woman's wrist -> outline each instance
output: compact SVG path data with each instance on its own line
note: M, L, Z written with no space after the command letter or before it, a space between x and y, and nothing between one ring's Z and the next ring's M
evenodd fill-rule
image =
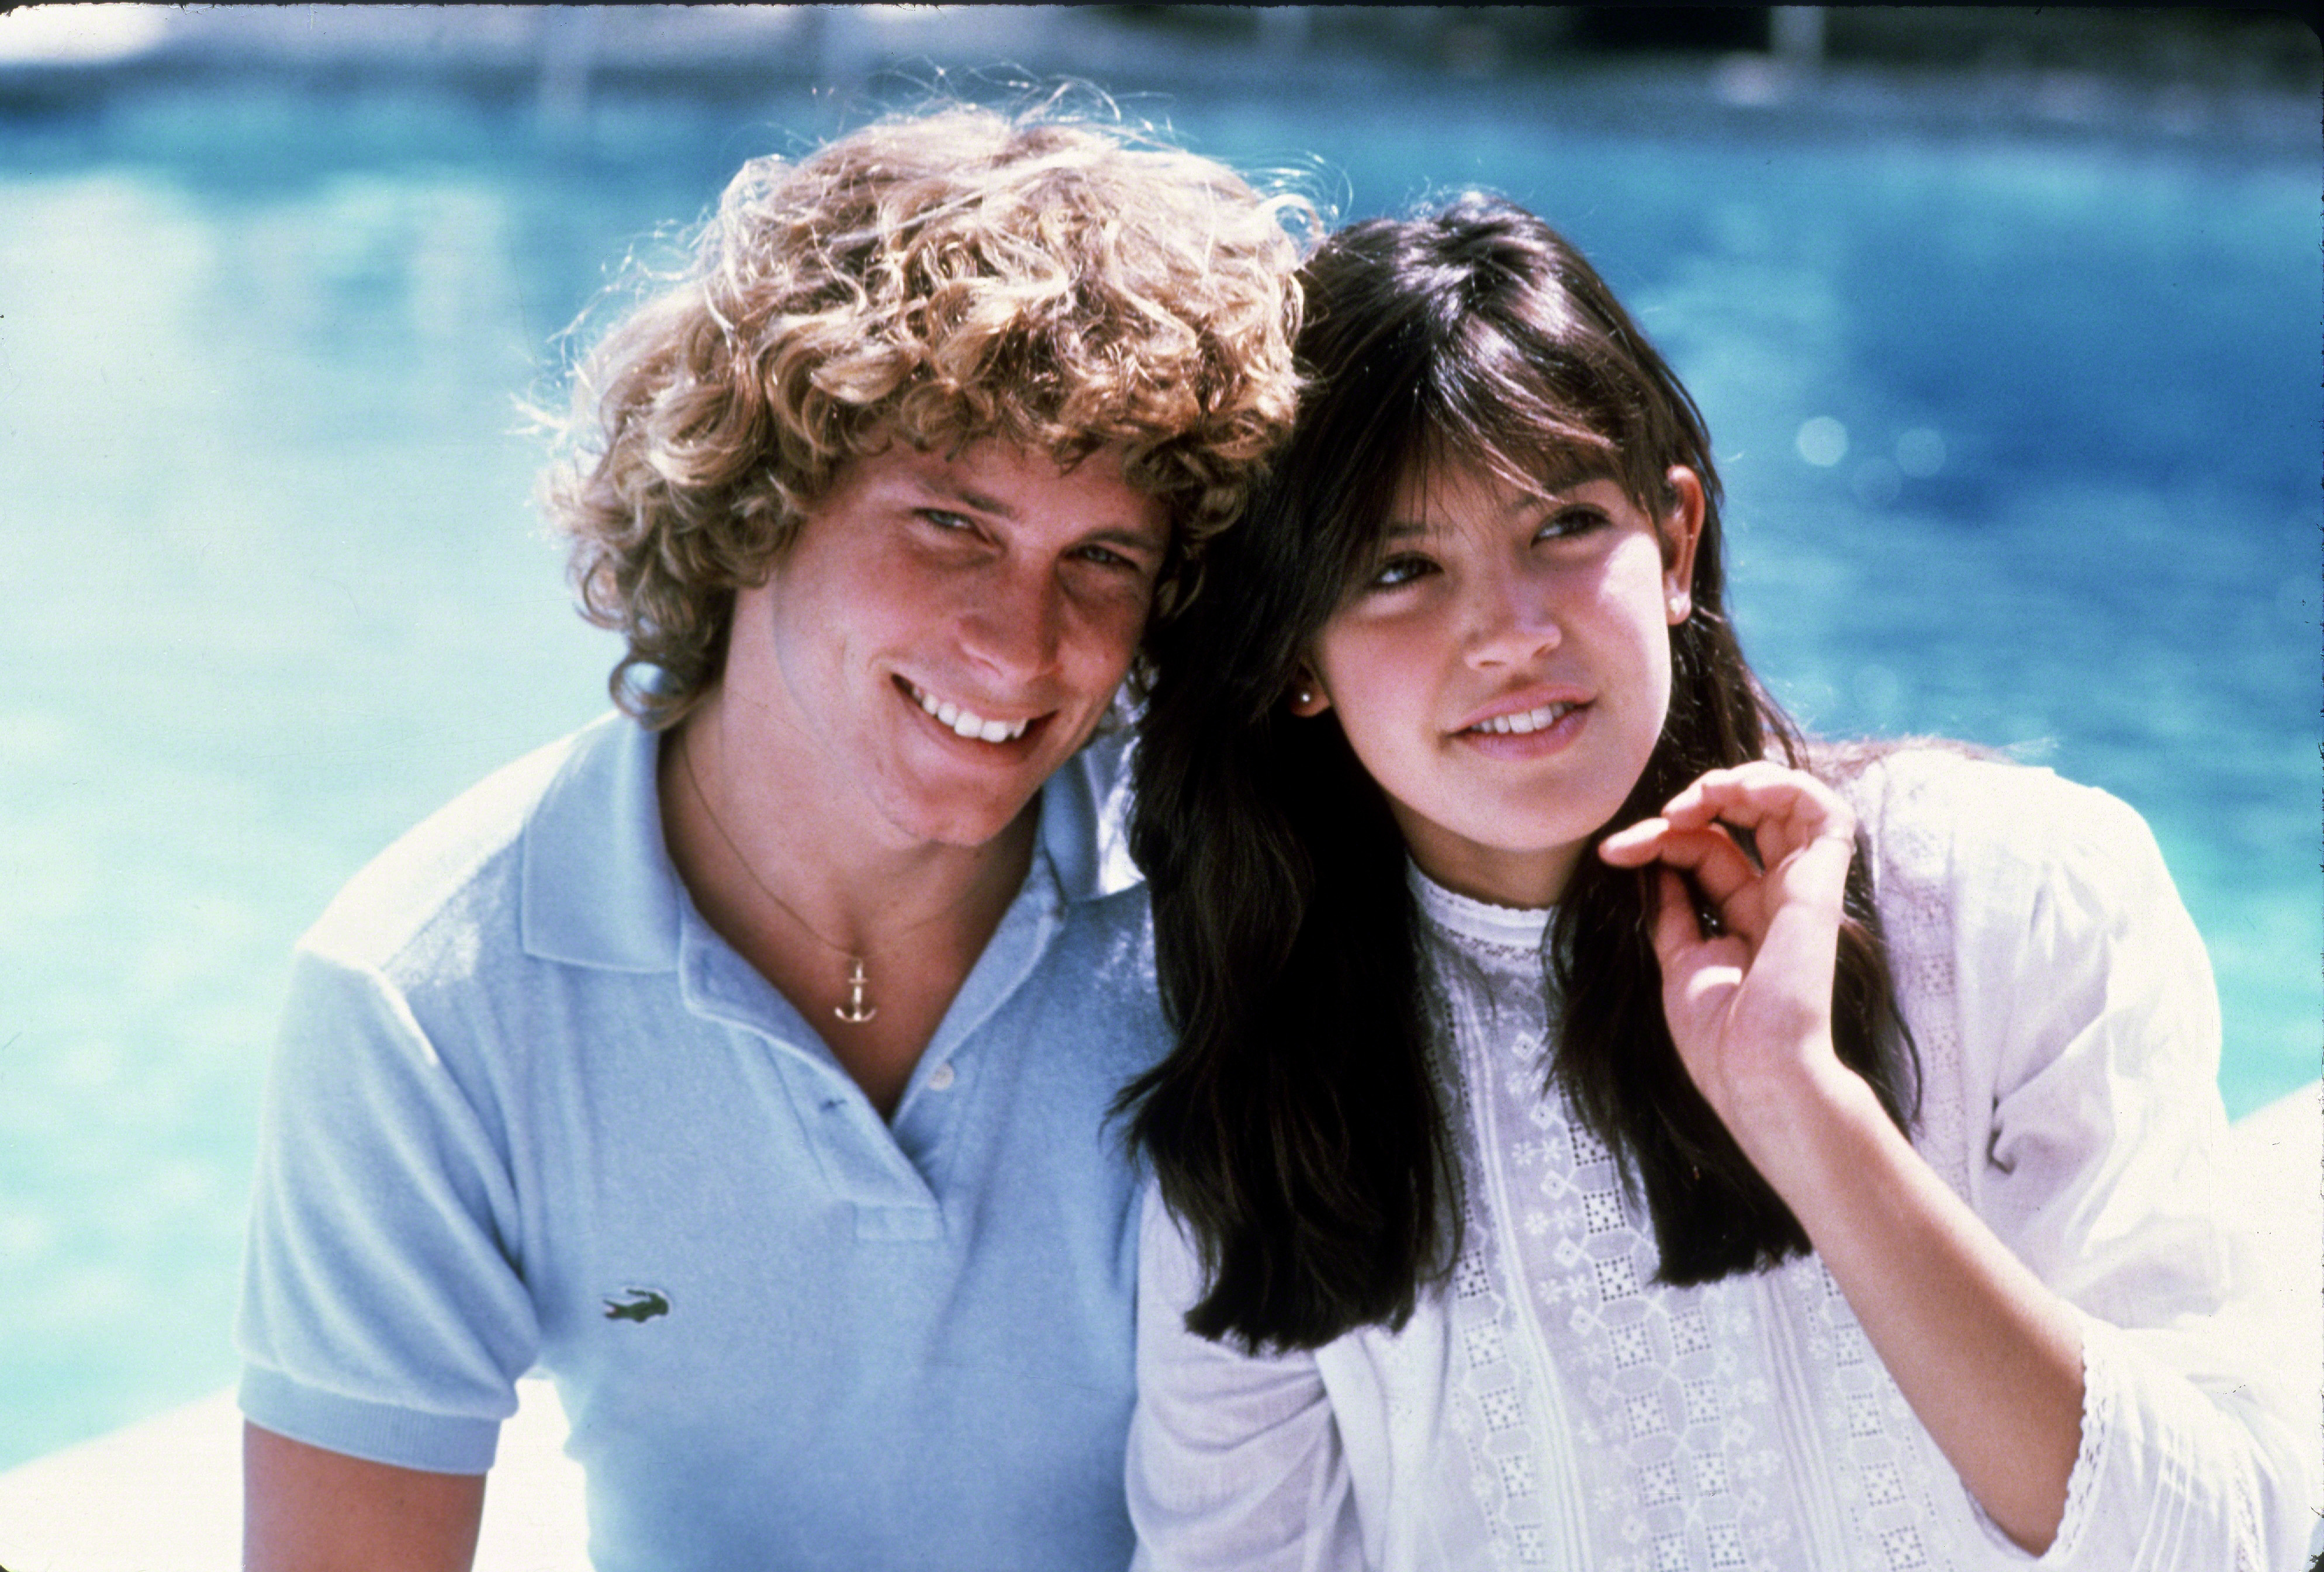
M1899 1137L1868 1082L1840 1062L1827 1043L1802 1055L1791 1071L1757 1080L1748 1089L1735 1089L1731 1109L1719 1110L1747 1158L1794 1211L1799 1212L1825 1187L1860 1172L1864 1163L1877 1158L1882 1142Z

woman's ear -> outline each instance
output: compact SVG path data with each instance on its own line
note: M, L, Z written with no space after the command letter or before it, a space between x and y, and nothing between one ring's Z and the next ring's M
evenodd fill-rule
M1306 719L1319 714L1330 707L1331 702L1329 695L1309 665L1303 662L1296 669L1289 693L1289 708L1294 715Z
M1659 525L1665 565L1664 583L1668 623L1674 627L1685 621L1692 611L1692 587L1693 564L1706 514L1706 498L1700 476L1689 466L1672 466L1665 475L1674 502Z

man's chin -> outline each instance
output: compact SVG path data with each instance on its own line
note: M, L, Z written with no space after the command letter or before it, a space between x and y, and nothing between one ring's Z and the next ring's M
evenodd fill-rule
M964 794L931 795L912 804L899 804L886 814L890 822L913 840L971 851L993 844L1036 811L1039 792L1038 783L1025 790L1001 797L983 794L970 801Z

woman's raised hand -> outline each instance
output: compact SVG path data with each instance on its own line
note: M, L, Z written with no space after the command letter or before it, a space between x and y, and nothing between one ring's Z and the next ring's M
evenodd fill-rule
M1660 863L1652 940L1661 962L1665 1015L1683 1061L1697 1087L1763 1173L1804 1099L1832 1089L1831 1076L1852 1077L1832 1051L1831 1007L1838 931L1856 827L1853 812L1831 788L1806 773L1766 761L1708 772L1672 798L1661 814L1606 838L1600 853L1611 865L1637 868ZM1717 919L1709 933L1697 916L1696 892ZM1734 832L1748 832L1756 859Z
M1758 762L1707 773L1672 799L1662 814L1607 838L1600 854L1617 867L1659 865L1653 941L1662 966L1665 1015L1687 1071L1749 1160L1793 1210L1897 1385L1986 1512L2024 1549L2039 1555L2057 1534L2080 1443L2083 1396L2080 1322L2066 1302L2037 1279L1923 1161L1832 1046L1831 998L1845 882L1856 835L1853 812L1828 786L1802 772ZM1717 918L1715 933L1699 923L1687 879ZM1757 858L1746 853L1734 832L1748 830Z

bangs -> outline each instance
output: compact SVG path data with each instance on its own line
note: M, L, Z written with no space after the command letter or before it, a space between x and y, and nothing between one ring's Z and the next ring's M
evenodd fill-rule
M1299 351L1307 386L1293 436L1270 482L1274 509L1299 538L1291 557L1303 584L1296 635L1304 642L1376 572L1399 492L1462 469L1524 492L1556 492L1607 479L1644 511L1660 518L1674 502L1669 470L1684 465L1702 478L1713 545L1719 486L1692 402L1584 261L1535 220L1516 221L1487 198L1470 198L1427 222L1366 221L1333 236L1304 270L1309 314ZM1699 558L1697 601L1715 605L1717 564Z
M1649 438L1651 397L1627 363L1602 352L1594 336L1579 332L1575 321L1536 322L1524 313L1477 313L1463 321L1458 353L1435 357L1425 379L1425 434L1413 454L1425 466L1469 465L1519 490L1562 490L1596 480L1614 480L1639 505L1654 511L1665 501L1659 443Z
M1457 353L1432 356L1416 369L1406 406L1411 414L1396 444L1395 492L1416 483L1425 492L1435 474L1470 469L1520 492L1561 491L1598 480L1612 480L1634 494L1640 489L1627 465L1619 411L1625 402L1560 345L1519 343L1480 315L1465 320ZM1383 506L1377 534L1386 528L1388 507Z

